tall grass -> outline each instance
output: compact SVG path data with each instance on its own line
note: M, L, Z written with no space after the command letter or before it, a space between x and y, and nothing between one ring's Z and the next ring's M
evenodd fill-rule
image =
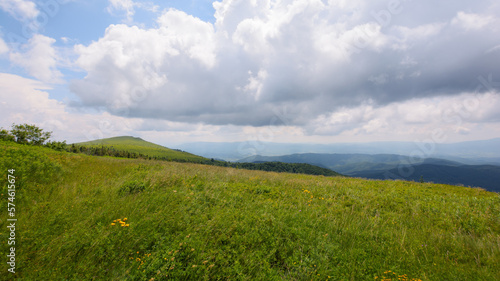
M382 280L495 280L500 274L500 198L498 194L470 188L398 181L372 181L350 178L313 176L252 171L194 164L98 157L53 152L45 149L3 143L1 147L0 168L17 168L24 181L18 201L18 279L24 280ZM2 192L0 219L2 253L7 252L6 209L6 195ZM44 165L20 159L45 159ZM13 278L5 271L1 280ZM36 165L37 172L31 174L31 165Z

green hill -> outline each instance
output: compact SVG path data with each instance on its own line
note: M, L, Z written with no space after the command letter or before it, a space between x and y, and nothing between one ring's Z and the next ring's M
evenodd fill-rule
M254 171L190 163L89 156L0 141L1 200L0 205L0 250L4 259L0 280L359 280L496 280L500 273L500 197L495 193L473 188L400 181L387 181ZM8 198L12 198L15 205L15 245L7 245L12 233L9 229ZM8 273L7 256L15 246L16 273ZM15 197L7 191L9 174L15 178Z
M193 162L202 162L209 159L182 151L170 149L144 140L140 138L128 136L122 136L120 137L115 137L86 142L78 143L74 144L77 146L83 146L98 147L103 146L112 148L119 151L125 151L144 155L167 160Z
M123 136L73 144L69 150L75 152L84 152L91 155L107 155L131 158L145 158L159 160L165 160L179 162L186 162L237 168L243 169L282 172L297 173L316 175L333 176L342 176L342 175L329 169L308 164L298 163L283 163L279 162L253 163L233 163L209 159L178 150L174 150L133 137Z

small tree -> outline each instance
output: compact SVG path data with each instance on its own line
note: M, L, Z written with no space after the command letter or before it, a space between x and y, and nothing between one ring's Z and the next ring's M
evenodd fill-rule
M15 141L22 144L39 145L43 145L51 136L53 132L45 132L40 128L34 125L25 124L17 125L13 124L10 133L15 137Z

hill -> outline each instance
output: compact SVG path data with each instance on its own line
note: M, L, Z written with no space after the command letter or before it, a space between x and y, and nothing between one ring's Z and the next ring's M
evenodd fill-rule
M182 151L170 149L144 140L140 138L128 136L122 136L120 137L116 137L96 140L87 142L75 143L76 146L99 147L103 146L112 148L119 151L125 151L153 157L160 159L175 161L198 162L209 160L206 158Z
M237 168L243 169L269 171L310 174L313 175L336 176L342 175L329 169L328 169L304 163L282 163L278 161L262 163L233 163L206 158L178 150L174 150L134 137L124 136L97 140L95 141L73 144L69 151L78 152L84 152L88 154L101 156L105 155L116 156L131 158L143 158L181 162L186 162Z
M500 217L500 196L480 189L444 185L398 181L387 181L254 171L189 163L90 156L4 142L0 142L0 182L2 198L0 205L0 249L5 257L15 247L16 273L2 273L0 279L39 280L378 280L495 280L500 274ZM11 235L7 227L7 185L15 184L15 246L6 244Z

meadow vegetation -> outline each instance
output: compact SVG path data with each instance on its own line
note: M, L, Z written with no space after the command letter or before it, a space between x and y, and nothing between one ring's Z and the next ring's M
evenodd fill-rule
M495 280L500 274L500 198L498 194L474 188L400 181L387 181L254 171L207 165L152 160L99 157L57 151L43 147L22 145L0 140L1 201L0 206L0 244L2 253L7 253L7 169L14 169L17 180L17 280ZM3 264L2 280L12 279Z

